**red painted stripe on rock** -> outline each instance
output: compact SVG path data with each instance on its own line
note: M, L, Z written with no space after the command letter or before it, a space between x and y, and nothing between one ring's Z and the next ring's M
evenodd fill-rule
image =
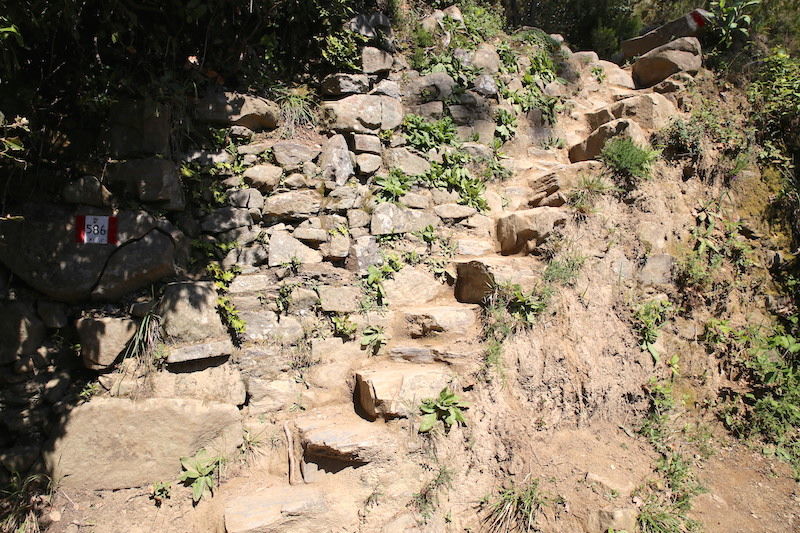
M77 215L75 221L75 238L77 243L85 243L85 215Z
M705 26L707 22L705 18L703 16L699 11L696 10L691 12L691 15L696 24L701 28Z

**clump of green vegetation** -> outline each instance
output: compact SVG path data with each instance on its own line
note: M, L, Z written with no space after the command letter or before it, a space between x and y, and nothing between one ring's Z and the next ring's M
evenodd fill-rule
M668 451L668 446L667 442L669 430L668 425L670 412L675 406L675 402L673 396L672 384L670 382L658 381L652 378L645 388L645 391L650 402L650 410L638 432L649 440L655 449L661 453Z
M446 189L458 193L460 203L473 207L481 212L489 208L484 196L485 184L481 179L474 177L466 166L471 160L469 155L464 152L455 151L444 153L442 163L432 162L430 171L419 179L419 183L429 187Z
M633 190L641 181L651 178L651 167L660 155L658 151L640 147L630 139L617 137L608 141L602 150L601 157L604 164L619 178L626 189Z
M656 133L653 140L653 144L661 149L666 156L671 159L689 158L693 160L699 159L703 153L703 140L706 134L705 124L694 115L689 121L679 118L674 119L664 128Z
M297 128L304 128L316 126L317 120L317 102L313 94L307 86L300 86L290 89L285 87L281 87L275 90L275 101L279 105L281 112L281 135L286 138L290 138L294 137Z
M161 506L164 501L171 498L172 483L160 481L155 483L151 486L150 499L154 501L156 506Z
M420 491L414 494L410 504L420 515L425 523L430 519L438 505L439 494L442 490L451 488L454 474L451 469L441 464L435 477L423 485Z
M93 397L100 393L102 389L99 383L95 381L93 381L86 384L79 393L79 397L81 401L86 402L90 400Z
M598 83L602 84L606 80L607 76L604 67L597 65L599 66L593 66L590 71L591 74L595 79Z
M360 63L361 59L360 50L361 46L367 42L366 38L359 34L348 30L333 32L325 36L321 52L322 57L326 64L334 71L342 71L355 72L360 70Z
M47 476L40 474L35 474L24 476L16 472L12 472L8 483L0 489L0 531L19 533L36 532L40 531L39 517L49 504L51 499L47 494L52 492L51 481Z
M543 140L541 144L541 147L546 150L560 149L564 149L566 145L564 139L558 137L550 136Z
M709 17L711 21L711 31L716 38L716 45L719 49L726 50L732 46L736 38L740 37L747 38L750 34L751 15L746 13L748 9L760 4L762 0L718 0L711 2L711 9Z
M584 218L594 211L594 206L599 198L608 193L619 190L600 176L589 175L591 176L581 176L577 186L569 195L567 199L568 205L574 209L579 217Z
M384 202L396 202L403 196L408 193L415 180L406 174L401 169L393 168L388 174L376 176L374 183L378 189L376 195L379 201Z
M634 315L635 321L634 328L640 339L640 343L641 348L648 351L652 356L657 364L660 360L660 356L655 346L655 344L659 337L661 328L673 314L673 306L668 300L659 299L646 302L638 307Z
M350 320L349 316L343 315L345 316L334 316L330 318L332 323L334 336L341 338L346 341L354 340L357 329L357 325Z
M568 253L557 259L552 260L547 266L543 275L544 281L548 283L554 283L562 285L573 285L577 277L578 273L585 263L586 257L576 253Z
M435 398L423 400L419 408L421 415L420 423L418 431L421 433L426 433L432 430L438 421L442 422L445 431L449 431L452 426L466 426L466 420L463 415L463 410L468 409L470 404L464 402L452 391L446 387L440 391L439 396Z
M452 118L447 117L437 120L429 120L419 115L409 114L404 119L402 126L402 130L409 145L422 152L426 152L434 148L438 148L442 145L451 145L456 139L456 129Z
M205 450L201 450L198 454L193 457L182 457L180 460L184 470L179 477L179 481L192 488L192 499L195 504L200 501L207 492L213 493L216 485L216 477L218 473L218 469L222 462L222 458L217 456L210 456Z
M386 303L386 294L383 285L384 281L391 278L395 273L400 271L404 265L396 258L392 256L387 256L381 265L369 265L366 276L362 280L362 287L365 293L365 304L369 306L383 307Z
M548 498L540 492L539 480L532 480L500 490L499 494L493 498L485 497L482 503L488 510L483 522L488 533L503 533L511 531L518 531L526 533L531 533L539 531L537 524L537 516L543 507L548 502Z
M371 355L377 355L380 350L387 342L387 341L383 326L371 325L364 328L360 343L362 348L366 349Z
M507 142L513 138L516 132L517 124L517 118L514 113L500 107L496 112L495 117L496 123L495 136L502 143Z
M163 358L157 356L157 350L162 346L160 316L151 310L142 319L135 334L128 343L123 353L124 358L132 357L136 359L138 368L146 372L158 367L159 362L163 363Z
M652 496L646 501L637 518L637 523L642 533L685 533L698 532L702 531L702 527L700 523L687 517L683 511L670 504L662 499Z

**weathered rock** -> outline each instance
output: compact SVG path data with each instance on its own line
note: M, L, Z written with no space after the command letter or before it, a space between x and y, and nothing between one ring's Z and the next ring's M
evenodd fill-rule
M277 231L272 234L269 243L269 266L279 266L283 264L289 263L294 259L298 260L301 264L314 263L318 263L322 261L322 255L317 251L310 248L291 236L285 232Z
M349 178L355 174L355 171L346 140L343 135L333 135L324 145L319 161L319 166L324 180L334 180L337 185L343 185Z
M362 60L363 72L366 74L372 74L385 73L391 70L394 61L391 54L383 50L376 48L367 46L362 49Z
M489 98L494 98L498 96L498 87L496 82L492 76L487 74L479 76L473 81L473 90L482 96Z
M114 301L128 293L171 275L175 273L175 245L171 238L157 229L149 232L140 239L128 243L118 248L108 260L101 276L91 294L92 299L98 301Z
M482 256L494 253L495 248L493 243L482 239L471 239L464 238L456 240L456 251L457 255L468 256Z
M145 213L122 211L117 214L118 237L119 245L97 245L76 243L75 211L63 207L46 204L28 204L21 211L22 219L0 221L0 261L30 286L56 300L63 301L76 301L89 298L93 289L108 268L109 261L118 254L127 257L129 248L136 254L146 253L138 258L134 264L128 265L123 261L113 261L113 272L108 272L103 283L109 294L120 295L144 286L174 272L174 243L158 227L168 228L168 223L156 219Z
M499 219L497 223L497 236L503 254L513 254L522 251L530 251L541 243L558 227L566 223L568 216L565 211L551 207L541 207L528 210L518 211Z
M366 273L369 266L379 264L383 261L380 252L380 248L375 237L367 235L355 239L351 245L351 249L347 261L347 268L360 274Z
M519 258L521 264L508 257L487 257L476 260L456 263L457 272L455 288L455 297L458 302L478 304L484 303L484 299L491 294L497 285L505 283L519 284L523 290L532 290L541 280L541 274L530 269L528 260L523 257Z
M257 189L249 188L247 189L241 189L232 191L228 193L228 203L233 207L253 209L261 209L264 205L264 197Z
M246 170L243 175L244 182L256 189L262 192L270 192L277 186L283 174L283 168L269 164L263 164L251 167Z
M427 75L413 81L409 91L413 100L422 102L438 100L445 100L451 96L454 90L457 85L451 76L444 72L435 72Z
M86 317L78 320L76 326L80 340L82 361L86 367L93 370L105 370L111 367L125 348L127 344L136 332L137 326L133 320L120 318L106 317Z
M44 340L45 332L44 325L30 305L20 301L3 303L0 307L0 351L0 365L14 362L18 356L34 354Z
M197 102L196 112L198 121L225 126L231 126L235 125L244 126L254 131L277 128L280 116L280 109L278 105L268 100L253 96L229 92L209 94Z
M158 310L164 332L166 338L174 342L193 342L202 341L210 338L225 337L227 333L217 312L217 292L212 282L179 282L168 285L165 291Z
M323 94L338 96L352 94L366 94L369 90L369 77L364 74L353 74L339 73L328 75L322 82L321 87Z
M432 301L446 293L446 286L437 280L427 269L420 267L405 267L391 279L384 282L384 287L386 298L390 305L396 306L411 305L421 305Z
M112 156L116 158L124 158L134 156L159 154L170 155L171 114L169 107L149 100L141 101L122 101L113 106L110 113L110 143Z
M317 190L300 190L277 194L268 197L265 201L263 211L265 216L292 218L301 218L313 215L319 213L322 202L322 196Z
M696 9L681 17L659 27L641 36L622 41L621 46L622 54L625 59L643 55L656 48L666 44L675 39L683 37L696 37L711 19L711 14L701 9Z
M401 124L403 116L402 104L397 100L386 96L370 95L352 95L340 100L325 102L321 107L321 112L329 129L340 132L371 133L380 130L392 130Z
M330 508L325 499L325 494L323 490L312 485L302 485L294 486L289 489L282 485L265 488L261 487L249 491L244 495L228 501L225 505L224 513L226 533L281 533L289 531L322 531L336 529L342 522L342 518L331 517Z
M180 457L192 456L202 448L212 454L228 456L242 441L241 416L234 405L179 399L148 399L137 401L115 398L98 398L72 409L65 415L60 431L46 454L47 466L60 481L62 487L83 490L118 489L144 486L160 480L174 479L180 471Z
M371 39L378 37L381 32L388 34L391 30L391 21L383 12L373 12L368 14L363 13L359 14L348 22L347 26L349 30L360 34Z
M411 192L407 193L400 198L400 204L410 208L419 209L426 209L430 207L432 202L431 193L421 192Z
M356 393L360 404L366 415L373 419L378 417L389 418L405 417L415 411L422 400L435 397L444 388L452 385L455 380L452 375L438 368L424 365L402 364L383 364L380 368L359 370L356 374Z
M701 45L695 37L683 37L652 50L638 59L633 65L632 70L633 78L638 88L645 88L655 85L676 73L681 72L696 73L702 66L702 58Z
M295 169L301 167L306 162L314 160L320 154L321 148L317 145L307 144L290 141L279 141L272 146L273 154L277 163L285 168Z
M477 326L477 306L431 306L429 307L417 307L411 310L406 310L403 316L406 330L411 337L426 337L441 333L445 334L452 333L465 336Z
M628 89L635 89L635 85L630 71L621 68L614 63L608 61L600 60L599 64L604 70L606 78L604 82L609 85L621 87Z
M100 207L106 207L112 205L112 194L100 182L95 176L84 176L67 184L64 188L62 195L65 202Z
M611 139L617 137L625 137L630 139L639 146L645 146L648 144L646 135L640 126L632 120L628 119L617 119L602 125L591 133L584 141L570 148L569 153L570 161L574 163L596 158L600 155L605 144Z
M377 172L382 167L382 159L380 155L363 153L356 156L356 163L360 174L369 176Z
M588 525L590 533L606 533L609 531L636 531L638 512L635 508L619 508L621 509L603 510L597 510L589 515Z
M37 311L45 326L49 328L62 328L66 326L68 321L67 312L67 307L63 303L44 300L39 300L37 303Z
M225 337L224 339L210 340L211 341L182 345L172 345L167 348L167 363L177 363L207 359L231 355L235 349L230 339Z
M252 225L253 221L248 209L231 207L224 207L213 211L202 219L201 224L201 228L204 232L211 233L218 233Z
M345 286L341 287L324 286L319 288L320 305L322 310L326 312L347 313L352 313L357 311L363 295L360 289L356 287L349 287Z
M372 424L356 416L344 416L340 413L327 410L322 412L310 414L294 421L298 430L306 461L312 462L319 458L358 464L368 463L389 455L391 442L385 432L378 429Z
M651 286L666 285L672 282L672 270L676 260L671 255L665 254L656 254L648 257L644 265L637 274L638 279L642 284Z
M663 95L656 93L639 95L624 99L609 106L588 114L587 118L591 129L595 130L604 124L617 119L625 118L633 120L645 129L661 129L671 121L677 111L672 103Z
M434 213L441 218L447 220L454 220L466 218L477 213L476 209L470 206L458 204L444 204L434 207Z
M374 235L381 235L412 232L421 230L430 225L434 226L438 226L440 222L439 218L435 215L429 212L410 209L401 207L391 203L381 203L373 210L371 222L371 233Z
M205 402L216 402L242 406L246 399L246 393L245 384L239 371L232 365L227 363L221 365L204 369L199 371L175 373L166 371L154 372L149 376L145 385L141 387L130 373L119 374L109 388L110 394L116 397L134 396L136 398L168 398L198 400Z
M111 188L138 199L143 202L153 202L162 203L167 210L182 210L185 206L185 198L179 175L178 167L174 162L157 158L148 159L131 160L113 165L109 175L109 181Z
M389 80L382 80L376 84L371 94L386 96L397 99L401 98L402 94L399 84L395 81Z
M480 69L487 74L492 75L497 74L500 69L500 58L495 49L490 43L481 43L475 51L471 59L471 64Z
M413 153L405 147L387 149L384 154L384 161L386 168L392 169L396 168L402 171L409 176L416 176L425 174L431 169L430 164L425 158Z
M363 153L380 154L382 151L382 144L379 136L360 134L353 134L353 144L355 153Z
M336 234L332 236L329 242L322 245L321 244L320 251L325 259L335 261L344 259L349 255L350 241L349 236L341 235Z

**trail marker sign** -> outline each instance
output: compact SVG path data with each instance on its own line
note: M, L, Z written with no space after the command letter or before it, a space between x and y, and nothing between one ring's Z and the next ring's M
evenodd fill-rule
M86 244L117 244L117 217L112 216L77 215L76 220L76 242Z

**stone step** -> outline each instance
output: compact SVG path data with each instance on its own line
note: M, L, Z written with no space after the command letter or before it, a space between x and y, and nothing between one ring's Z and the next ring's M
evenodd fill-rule
M412 363L426 364L435 363L445 363L449 365L466 364L479 357L482 352L482 348L476 344L477 338L467 338L454 341L439 342L435 344L431 341L427 343L418 342L414 343L406 342L389 343L386 349L388 357L396 361L406 361Z
M494 256L454 262L457 273L455 287L455 294L456 300L462 303L481 304L485 298L491 294L495 285L507 283L519 284L524 290L532 290L541 280L543 266L529 257Z
M356 400L366 416L375 419L379 417L387 419L405 417L417 411L420 402L425 399L435 397L444 388L450 386L454 388L457 380L454 374L447 368L441 365L427 365L391 362L378 362L356 372Z
M325 492L322 488L308 485L274 485L267 487L259 486L239 490L236 495L228 498L224 505L225 532L230 533L276 533L290 531L321 531L327 524L333 531L336 521L331 519L330 511L336 508L327 500Z
M438 338L450 337L456 335L463 339L467 339L475 335L478 322L479 307L475 305L455 304L457 305L421 306L401 308L396 314L399 318L394 322L393 339L433 337Z

